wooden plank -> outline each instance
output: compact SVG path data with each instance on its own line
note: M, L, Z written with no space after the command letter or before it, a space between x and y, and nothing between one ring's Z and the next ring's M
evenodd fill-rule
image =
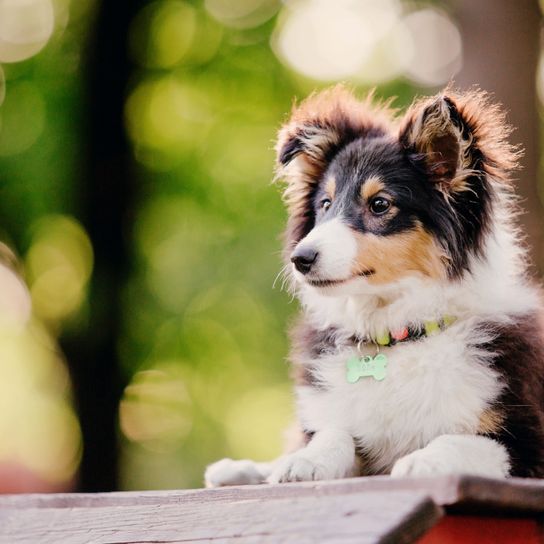
M544 512L544 481L529 479L492 479L468 476L449 476L419 479L393 479L387 476L376 476L323 482L308 482L274 485L240 486L212 489L84 494L16 495L0 496L0 508L29 508L101 507L106 506L172 504L226 502L241 500L266 500L274 498L287 498L309 496L328 496L338 494L369 492L415 491L428 495L438 504L459 512L467 511L524 513L537 513Z
M507 513L511 515L538 513L544 513L544 480L515 478L504 480L497 480L475 477L464 477L459 480L456 502L451 504L450 510L456 512L463 512L497 514Z
M311 542L374 543L413 543L436 523L442 514L441 509L422 493L410 491L360 492L321 496L294 496L263 501L247 500L217 501L187 501L182 504L162 503L140 505L51 508L9 508L1 510L0 539L1 544L93 544L178 543L192 541L278 542L299 543Z
M59 508L79 506L92 507L149 504L167 504L172 503L181 504L189 502L228 502L239 500L262 500L300 496L319 496L376 491L418 491L433 496L435 502L447 503L455 501L458 495L458 477L449 477L417 480L407 479L392 479L388 476L366 477L327 481L287 483L275 485L258 485L230 486L221 488L132 492L51 494L0 495L0 507L23 508L31 507L44 508Z

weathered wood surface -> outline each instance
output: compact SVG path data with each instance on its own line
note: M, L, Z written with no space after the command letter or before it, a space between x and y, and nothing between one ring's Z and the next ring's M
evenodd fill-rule
M445 476L432 478L394 479L387 476L368 477L318 482L306 482L276 485L258 485L238 486L209 489L103 493L57 494L0 495L0 509L9 508L44 508L89 507L168 504L182 504L195 501L216 502L228 502L242 500L282 498L309 496L321 496L366 492L414 491L428 495L438 504L459 511L477 508L481 510L528 512L544 512L544 480L514 478L502 480L468 476Z
M321 482L309 482L292 484L228 487L221 489L83 494L21 495L0 496L0 544L21 544L61 543L73 544L169 543L195 541L248 542L393 542L413 542L438 521L442 514L442 506L447 512L474 516L502 516L537 520L544 512L544 481L519 479L499 480L461 476L442 477L429 479L393 479L384 476Z
M256 542L278 542L301 543L309 542L376 543L413 543L437 522L441 515L441 509L423 493L406 491L388 492L365 492L319 496L295 496L265 500L260 499L207 502L204 494L182 504L160 503L140 505L46 508L7 508L0 511L0 542L7 544L82 544L173 543L201 541L249 543Z

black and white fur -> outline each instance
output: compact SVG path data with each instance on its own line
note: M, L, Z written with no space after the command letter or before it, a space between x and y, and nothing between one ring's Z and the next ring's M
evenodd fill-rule
M280 175L287 180L285 196L289 212L285 256L294 262L290 274L302 307L301 318L294 331L292 359L296 386L296 406L301 439L297 449L268 464L225 459L207 467L207 486L341 478L358 475L389 474L396 477L464 473L495 477L513 476L536 477L544 476L544 350L540 292L525 276L527 258L512 220L515 214L510 177L519 153L505 141L509 133L502 112L481 92L456 93L448 89L436 97L416 102L400 120L385 106L357 100L341 86L306 99L280 131L277 148ZM439 334L382 348L388 359L388 375L382 382L367 377L354 384L346 382L345 361L359 349L353 340L439 319L448 314L457 320ZM374 346L363 346L362 354L375 354Z

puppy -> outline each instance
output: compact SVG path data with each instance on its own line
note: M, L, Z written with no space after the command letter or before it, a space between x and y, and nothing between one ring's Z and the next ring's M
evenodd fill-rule
M541 294L525 277L527 256L513 221L517 212L510 177L520 153L506 141L510 131L499 108L481 91L460 93L447 89L437 96L414 103L400 120L388 106L358 100L342 86L312 96L295 109L279 133L277 152L279 174L287 181L284 195L289 212L285 254L303 314L293 332L292 362L294 369L297 415L302 437L298 449L269 464L225 459L208 467L205 478L208 486L343 478L357 475L430 476L454 472L494 477L544 477L544 353Z

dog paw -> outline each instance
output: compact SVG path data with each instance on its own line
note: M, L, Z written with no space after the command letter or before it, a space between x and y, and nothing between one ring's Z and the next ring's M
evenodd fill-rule
M247 460L234 460L225 458L208 466L205 472L205 483L206 487L216 487L238 485L260 484L265 482L267 474L263 474L262 464Z
M508 475L510 466L508 453L504 446L493 440L483 436L461 435L443 435L436 438L424 448L415 451L397 460L391 472L392 477L422 477L453 474L468 474L500 478Z
M287 456L277 461L276 465L273 470L267 481L273 484L278 483L332 479L335 475L324 464L318 463L320 461L311 457L295 453Z
M391 472L391 477L422 477L442 475L454 472L451 468L444 464L442 460L438 459L424 450L418 450L401 458L396 461Z

